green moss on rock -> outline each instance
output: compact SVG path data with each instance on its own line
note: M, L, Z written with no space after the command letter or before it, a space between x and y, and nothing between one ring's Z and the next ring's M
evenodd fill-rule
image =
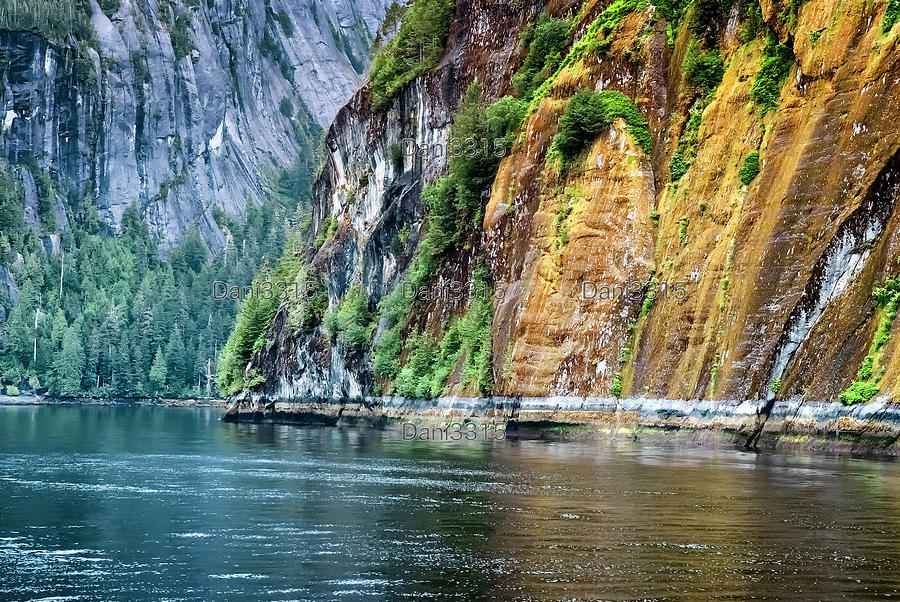
M745 159L744 163L739 172L739 179L744 186L749 185L756 177L760 171L760 155L759 151L752 151Z

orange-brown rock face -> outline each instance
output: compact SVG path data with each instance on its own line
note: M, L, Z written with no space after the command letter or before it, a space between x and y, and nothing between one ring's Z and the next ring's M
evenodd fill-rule
M772 399L800 395L808 399L833 400L854 383L870 400L876 393L900 395L900 356L891 320L900 300L876 303L872 288L900 275L900 220L896 208L900 185L900 23L885 33L886 1L760 0L756 17L738 2L704 33L689 10L677 27L664 21L665 11L642 0L550 0L459 0L444 59L435 70L407 84L384 114L371 112L365 88L339 115L328 136L329 157L315 188L312 237L318 235L329 217L344 216L335 237L321 246L312 265L319 270L333 311L352 287L360 287L374 315L371 341L350 352L321 334L298 341L291 361L262 366L269 392L285 398L358 396L404 390L404 395L639 396L691 399ZM477 78L486 104L509 93L529 51L526 33L543 13L574 21L561 24L562 64L538 90L509 154L500 162L478 230L470 216L429 226L421 190L453 170L445 160L396 159L393 148L408 137L429 145L446 141L465 90ZM434 297L403 305L400 318L387 318L380 302L409 275L431 227L445 238L424 277L434 290L482 277L497 284L492 314L472 312L470 301ZM616 94L616 115L565 168L551 146L570 100L581 90L620 92L636 106L649 128L650 149L631 103ZM635 287L650 282L655 298ZM381 361L380 373L374 358L385 339Z
M541 165L528 165L530 155L539 155L538 148L547 143L540 134L530 139L500 170L487 211L485 224L506 268L503 299L496 304L494 322L496 331L495 360L503 387L522 395L587 395L606 385L617 365L619 350L625 343L628 318L635 316L641 304L633 290L625 291L627 282L643 283L649 278L653 264L653 228L650 218L655 187L648 158L628 137L620 121L594 143L590 151L591 160L576 177L559 178ZM539 122L554 111L547 102L534 118ZM518 245L519 235L525 235L526 244ZM616 286L616 299L608 298ZM536 172L537 177L522 177Z
M884 4L813 0L801 6L792 36L778 17L784 8L764 1L763 13L782 39L791 39L796 58L783 85L777 109L766 113L750 98L766 40L726 45L724 78L702 114L695 159L676 187L667 172L692 100L680 69L689 35L683 28L671 53L666 49L663 27L647 25L653 9L627 16L616 32L612 50L603 58L589 55L563 71L530 119L512 154L502 162L484 218L489 254L497 279L507 283L507 297L495 306L494 355L500 393L528 395L608 395L614 374L620 371L624 394L690 398L747 398L804 393L813 398L832 398L849 385L868 350L882 312L874 311L871 288L900 271L897 259L900 236L895 210L900 174L900 57L897 31L881 34ZM582 164L561 176L544 161L567 97L581 89L615 88L634 98L654 131L655 149L650 157L632 143L621 120L594 142ZM641 302L582 301L581 282L647 281L653 273L660 283L685 282L686 298L659 297L646 315L639 315ZM880 391L890 393L900 369L892 340L884 350ZM746 187L737 175L747 155L759 150L761 173ZM644 31L640 50L624 63L619 51ZM654 207L660 212L658 228L649 217Z

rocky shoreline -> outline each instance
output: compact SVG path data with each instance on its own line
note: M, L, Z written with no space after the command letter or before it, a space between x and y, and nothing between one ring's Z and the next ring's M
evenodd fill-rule
M694 401L655 399L545 398L473 398L449 397L432 400L416 400L393 397L375 397L353 400L316 400L305 402L275 401L261 397L233 399L226 407L224 421L323 426L385 426L411 422L419 426L433 426L450 423L494 424L503 426L507 439L562 439L581 438L660 439L686 445L717 445L769 450L805 450L821 452L900 456L900 404L874 403L852 406L826 402L785 401L776 403L767 417L764 413L765 401Z

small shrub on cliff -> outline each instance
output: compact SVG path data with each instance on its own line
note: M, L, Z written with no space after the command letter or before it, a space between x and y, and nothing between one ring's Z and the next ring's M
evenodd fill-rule
M891 31L893 27L900 19L900 0L889 0L882 25L882 29L883 33L887 33Z
M866 381L871 377L873 369L874 357L870 354L865 357L857 375L857 379L861 381Z
M522 125L526 117L528 105L524 100L519 100L510 96L505 96L485 108L485 117L490 136L494 139L504 138L506 152L510 149L516 132Z
M328 216L322 223L320 227L314 243L316 249L320 248L325 242L331 239L337 229L337 220L332 216Z
M176 59L181 59L189 55L195 48L190 34L192 23L191 13L189 11L179 14L176 18L170 30L170 37L174 53Z
M613 397L617 398L621 398L623 390L623 378L621 372L616 372L613 378L613 381L610 387L610 392Z
M717 380L719 369L719 358L718 355L710 370L710 375L709 388L708 399L713 399L714 398Z
M284 49L272 32L274 28L267 23L261 43L261 51L263 55L271 59L278 67L284 78L288 81L293 83L293 67ZM190 49L186 49L188 54L193 48L192 46ZM176 49L176 58L180 52ZM173 47L175 43L175 39L173 36Z
M722 80L725 70L723 60L717 50L702 53L696 43L692 42L688 49L684 62L683 70L686 78L691 84L700 87L707 96L714 92Z
M83 87L84 91L92 91L96 84L94 65L89 52L90 47L87 41L79 41L77 45L77 51L70 56L73 71L77 80Z
M403 150L399 144L393 143L389 148L389 155L391 162L398 168L402 167L404 156Z
M729 282L729 277L726 275L721 278L720 283L720 299L718 308L720 312L724 312L727 306Z
M57 225L56 221L55 200L55 192L52 179L48 170L39 167L33 158L26 163L28 169L31 174L36 186L37 192L37 207L42 226L49 232L55 231Z
M289 119L293 117L294 112L294 108L292 102L287 97L283 97L281 101L280 100L279 110L283 116Z
M778 43L774 36L770 35L765 48L762 61L751 90L751 98L762 107L764 113L777 108L779 98L782 85L789 73L794 60L794 54L790 47Z
M859 403L864 403L870 401L878 392L879 388L877 384L857 381L854 381L850 387L839 395L839 400L846 405L853 405Z
M442 56L455 10L455 0L416 0L404 13L398 33L373 58L370 79L373 107L377 110L383 109L402 86L416 77L430 71L439 61Z
M653 295L646 295L643 301L637 320L638 322L648 315L654 306L659 289L659 281L656 275L652 275L648 283L648 291L653 290ZM630 355L630 349L629 351L629 357Z
M274 11L272 13L272 17L281 27L285 35L289 38L293 38L294 32L293 24L287 13Z
M684 174L686 174L689 169L690 165L685 159L682 151L678 150L673 156L669 166L670 176L671 182L678 182Z
M880 351L888 342L890 338L892 324L897 314L900 303L900 279L887 278L884 287L876 287L873 292L876 300L876 306L884 310L873 341L872 350L874 352Z
M119 9L121 4L121 0L100 0L99 3L101 10L109 17L111 17L117 13Z
M365 293L360 286L350 289L335 310L327 315L324 321L326 329L330 335L351 349L359 349L366 346L369 342L374 325L372 313L368 310L368 303Z
M554 19L545 14L541 15L536 25L528 26L523 35L523 41L529 49L520 71L513 76L512 81L518 97L524 99L529 100L541 83L555 71L561 60L561 54L569 40L570 21L563 19Z
M890 339L892 325L900 307L900 278L887 278L882 286L873 288L873 295L876 307L881 311L879 323L868 353L858 371L857 378L848 389L840 394L839 399L846 404L863 403L873 398L878 393L878 384L884 372L884 366L873 376L875 366L879 364L883 354L882 350Z
M672 182L677 183L689 169L695 158L699 141L699 131L702 120L703 111L711 98L706 96L696 100L689 112L689 117L683 133L679 140L677 149L670 163L670 176Z
M760 171L760 155L759 151L752 151L745 159L744 163L739 172L739 179L744 186L749 185L756 177Z
M589 91L580 91L570 101L560 120L560 129L553 142L553 148L558 151L565 161L570 160L582 150L587 143L595 138L609 123L597 99L597 95Z
M569 242L569 227L568 220L578 204L580 192L570 195L561 199L558 204L556 216L554 222L554 226L556 233L554 249L559 250Z
M602 92L580 91L570 101L560 120L560 129L553 142L552 150L562 158L564 167L600 133L608 127L615 118L623 118L633 139L648 154L652 149L649 131L646 121L632 101L619 92L607 90Z
M882 286L873 287L873 295L876 305L881 308L887 307L900 291L900 277L896 278L887 278Z
M406 248L411 232L410 226L408 222L405 222L398 231L392 242L391 248L394 253L398 254L403 252Z
M150 73L146 62L139 52L133 51L130 54L130 58L135 78L136 83L143 85L149 83L151 79Z

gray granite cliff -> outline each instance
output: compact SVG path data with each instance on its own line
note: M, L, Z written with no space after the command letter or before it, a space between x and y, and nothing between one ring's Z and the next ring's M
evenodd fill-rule
M165 249L176 243L189 225L196 224L212 249L222 248L225 238L213 219L213 206L240 219L248 203L261 204L266 197L265 183L278 169L294 165L297 160L311 162L321 131L362 82L369 60L369 49L388 4L387 0L271 0L264 2L241 0L178 1L122 0L113 13L90 0L90 23L97 40L89 45L71 35L65 44L52 43L38 33L0 30L0 154L13 165L30 163L50 171L56 181L58 230L67 228L65 203L89 198L96 204L100 219L112 233L118 231L124 211L135 204ZM35 186L26 170L18 169L26 193ZM78 43L89 60L73 61ZM31 227L39 228L37 219L25 204ZM45 232L45 245L53 252L53 233ZM179 23L188 36L178 39Z

